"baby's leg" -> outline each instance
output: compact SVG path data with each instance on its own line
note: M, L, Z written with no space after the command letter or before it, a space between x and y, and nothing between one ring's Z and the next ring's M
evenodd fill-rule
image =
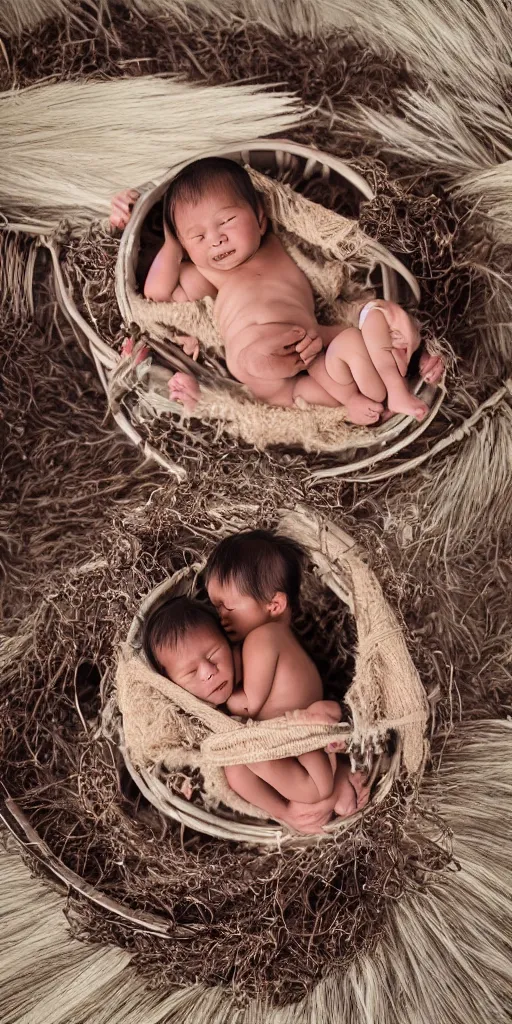
M319 750L306 755L302 755L301 759L294 757L283 758L276 760L254 763L248 766L252 772L275 789L282 796L288 800L295 800L304 803L315 803L329 796L333 790L333 771L329 755L323 751Z
M319 355L309 367L308 372L314 380L346 408L348 418L351 422L359 424L375 424L383 410L382 402L385 397L385 388L374 368L359 331L354 328L349 328L338 333L328 346L326 352ZM297 382L297 390L304 386L301 382Z
M323 799L331 795L333 788L334 782L333 782L336 769L336 755L327 753L325 750L318 749L298 756L297 759L302 766L316 785L319 795L318 799ZM292 799L300 800L301 798L297 792Z
M402 348L395 359L390 328L383 311L377 307L370 310L362 325L362 335L375 368L384 383L387 391L389 408L394 412L411 416L420 421L424 418L428 410L428 406L409 391L407 384L401 372L404 368L403 360L408 361Z
M356 812L358 808L356 791L350 780L354 778L350 773L350 764L347 757L338 757L334 780L333 792L328 798L311 805L301 803L295 800L288 803L286 821L299 831L306 833L318 833L325 824L332 819L333 813L337 814L342 817L348 817Z
M278 794L274 788L256 775L246 765L225 766L226 778L231 789L247 801L267 813L271 818L286 821L288 813L288 801Z

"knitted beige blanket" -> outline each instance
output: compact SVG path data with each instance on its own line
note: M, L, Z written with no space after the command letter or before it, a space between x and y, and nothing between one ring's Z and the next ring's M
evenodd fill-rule
M271 721L243 723L195 697L151 668L141 650L140 619L120 654L117 673L117 699L123 720L124 744L133 764L144 768L162 764L172 772L185 766L199 768L204 780L205 806L216 807L220 801L236 810L257 813L228 788L222 766L293 756L324 747L332 739L342 737L358 756L379 747L391 731L400 739L404 769L411 774L420 771L424 758L428 705L422 685L408 652L402 630L375 577L348 536L329 523L319 520L303 509L283 517L279 531L298 540L306 547L326 585L347 602L356 619L358 638L355 675L346 697L351 721L334 725L304 722L299 711ZM163 587L168 594L193 591L193 574L178 574ZM160 586L157 597L163 596Z

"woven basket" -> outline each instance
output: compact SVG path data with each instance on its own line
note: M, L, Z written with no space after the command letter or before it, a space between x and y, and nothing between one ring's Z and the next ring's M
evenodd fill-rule
M98 335L94 325L80 313L65 282L59 260L59 245L54 239L43 239L51 254L57 301L71 324L79 341L92 355L100 381L108 397L114 419L130 441L141 449L145 457L153 459L179 479L185 479L187 474L184 467L173 462L166 452L155 448L140 433L137 419L120 399L123 385L119 371L123 361L119 353ZM430 412L420 424L408 417L396 415L385 423L372 429L362 438L360 428L354 428L354 443L327 457L331 464L311 472L311 479L318 480L337 475L365 479L370 468L384 462L418 439L436 416L446 393L443 382L433 387L418 379L413 388L430 406ZM279 176L293 160L295 175L298 167L303 181L319 174L360 199L373 199L373 192L365 179L351 167L332 155L282 139L271 140L258 139L239 150L223 150L202 155L223 155L248 164L272 176ZM147 184L135 206L131 219L121 239L116 271L116 293L123 320L128 327L134 320L132 298L136 293L135 273L143 223L153 207L163 195L169 183L187 163L181 163L171 168L165 179ZM384 255L377 268L380 278L375 285L383 298L395 301L409 300L418 301L420 294L417 280L398 259L381 246ZM148 341L173 370L181 369L194 374L205 384L214 384L221 379L226 386L226 375L213 372L207 365L198 366L169 338L164 351L155 338ZM401 460L400 473L408 469L408 460ZM116 398L113 402L112 382L115 378ZM380 470L379 479L386 476L386 466ZM174 421L174 429L181 430L181 423ZM180 416L183 410L176 403L175 410Z
M391 754L373 753L370 745L364 750L360 735L351 754L360 759L365 753L373 786L369 805L365 810L345 819L333 819L318 836L298 835L285 826L238 815L224 807L213 812L189 801L171 790L164 782L160 766L136 767L125 744L123 729L115 692L110 695L103 718L104 733L120 747L127 770L143 795L163 814L200 833L261 847L284 846L301 847L328 840L332 835L351 828L362 814L366 814L388 794L398 773L403 771L401 738L407 740L406 731L391 732ZM356 608L351 572L344 558L363 561L354 540L329 522L321 521L304 508L284 516L279 525L279 531L298 540L306 549L314 566L315 573L340 602L346 604L357 622L366 616L368 608ZM129 648L147 665L143 650L142 625L147 612L171 595L193 594L201 565L180 571L162 583L146 598L134 619L127 640ZM425 697L422 691L417 698L418 708L409 705L407 719L425 714ZM346 740L350 751L354 737L352 723L336 727ZM384 600L377 581L372 577L380 600ZM393 620L393 632L400 633L399 625ZM389 680L395 667L390 661ZM384 650L381 655L386 661L386 654Z

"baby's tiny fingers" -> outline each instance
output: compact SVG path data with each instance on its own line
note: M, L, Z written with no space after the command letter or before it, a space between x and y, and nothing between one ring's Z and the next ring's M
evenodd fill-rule
M326 752L331 753L337 753L346 751L346 742L342 740L337 740L329 742L325 748Z
M112 209L128 214L130 213L130 203L124 200L117 196L112 203Z
M120 230L124 230L127 224L127 218L123 215L120 214L110 215L109 219L111 226Z

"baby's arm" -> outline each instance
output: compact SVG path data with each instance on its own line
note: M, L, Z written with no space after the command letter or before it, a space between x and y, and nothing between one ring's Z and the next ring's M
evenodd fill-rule
M180 275L181 263L183 256L183 251L179 242L167 232L164 244L157 254L149 270L144 286L144 296L157 302L172 301L173 292L177 288Z
M279 654L279 645L277 636L273 630L268 630L263 627L258 627L247 636L244 642L242 650L242 685L233 692L227 703L229 711L233 714L249 717L255 717L264 705L270 694L274 680ZM264 639L261 631L265 633Z
M174 301L178 302L193 301L207 296L216 297L217 291L192 263L183 262L183 249L177 239L173 236L164 219L164 243L151 264L144 286L144 297L157 301ZM120 193L112 199L111 206L110 222L112 226L122 230L126 227L131 216L133 206L140 194L137 190L129 189Z
M309 365L322 346L321 339L315 331L306 332L304 328L296 325L280 323L276 324L271 323L254 326L255 338L240 351L237 362L244 374L260 380L276 380L294 377Z

